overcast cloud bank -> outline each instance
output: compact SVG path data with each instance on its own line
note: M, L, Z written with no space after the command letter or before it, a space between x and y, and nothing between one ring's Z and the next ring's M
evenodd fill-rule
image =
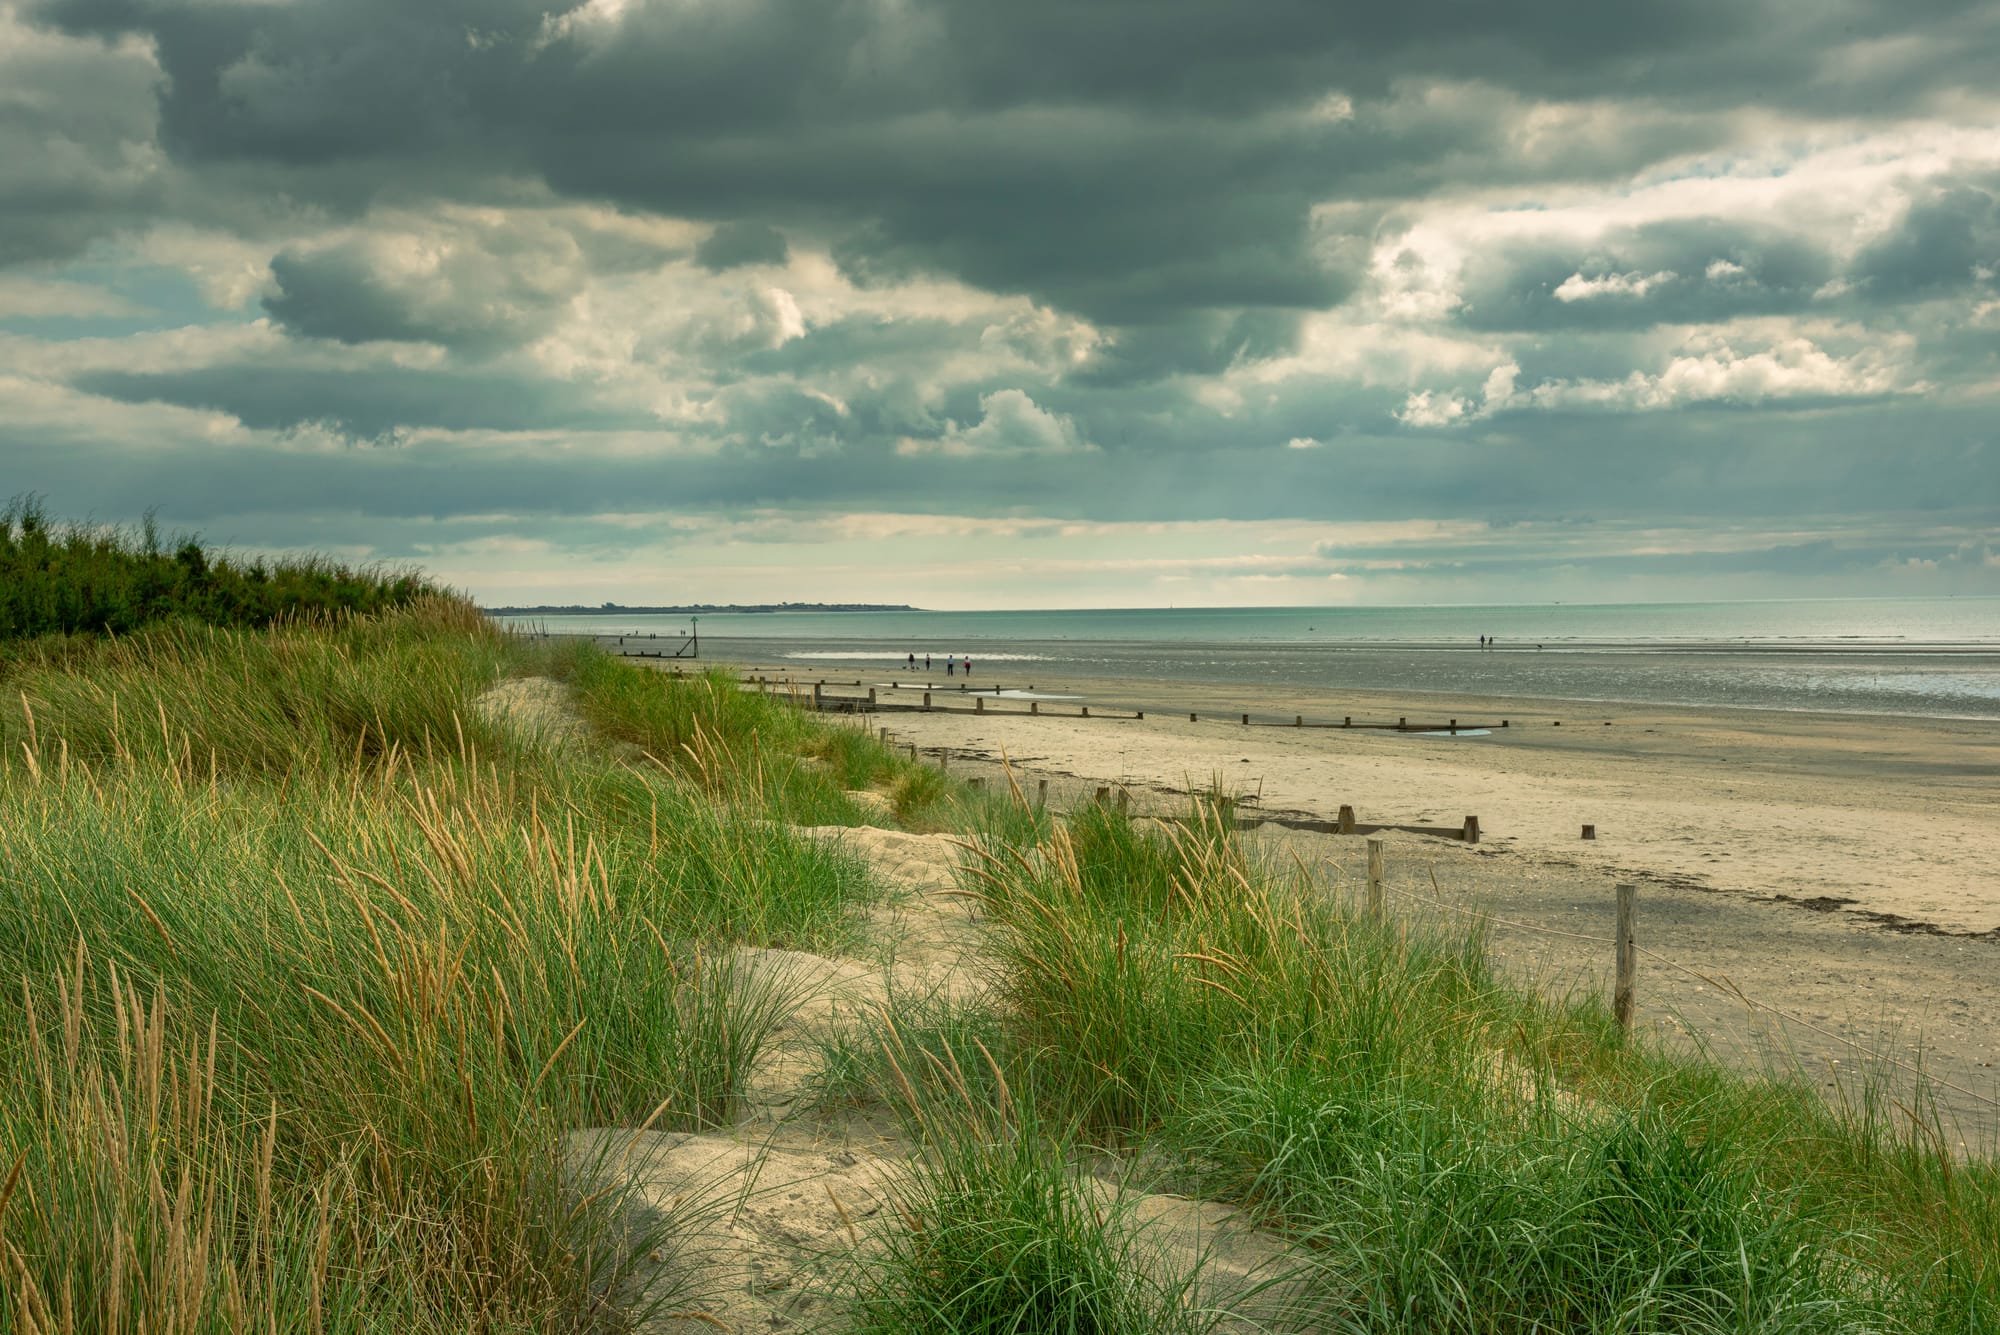
M850 0L535 0L47 0L0 9L0 492L42 491L57 510L127 521L143 510L244 547L325 546L353 559L414 560L493 601L867 600L965 606L2000 592L2000 94L2000 10L1976 3L1399 4Z

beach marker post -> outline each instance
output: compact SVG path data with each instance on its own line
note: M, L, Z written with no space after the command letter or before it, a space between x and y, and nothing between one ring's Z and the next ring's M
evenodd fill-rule
M1617 883L1616 890L1616 966L1613 1003L1615 1018L1621 1031L1629 1034L1633 1027L1635 1006L1636 960L1635 920L1637 887L1635 883Z
M872 707L876 705L877 701L876 688L870 687L868 693L868 704Z
M1384 920L1385 841L1379 838L1370 838L1366 841L1367 857L1367 912L1370 920L1378 925Z
M923 696L923 707L926 711L930 710L932 705L931 698L931 694L927 689Z
M1295 716L1295 727L1302 727L1303 721L1302 715Z
M1356 833L1356 819L1354 807L1349 804L1342 804L1339 808L1337 823L1337 833L1349 835Z
M1085 718L1089 718L1089 709L1087 705L1081 707L1080 712L1080 717Z
M1106 805L1108 800L1109 790L1108 786L1098 786L1094 796L1095 803L1100 806Z
M1247 727L1250 721L1250 717L1248 713L1241 714L1242 725Z
M1193 712L1190 712L1189 717L1190 722L1193 723L1198 721L1197 714Z
M819 712L823 709L822 694L824 682L815 682L813 690L813 706L814 712Z
M1038 715L1039 711L1039 701L1030 701L1030 709L1029 711L1031 715Z
M1584 824L1581 828L1581 840L1594 841L1596 838L1596 832L1594 824Z
M983 696L975 697L975 713L985 713L985 699Z
M1480 823L1477 815L1467 815L1464 819L1463 829L1461 837L1463 841L1472 844L1477 844L1480 839Z

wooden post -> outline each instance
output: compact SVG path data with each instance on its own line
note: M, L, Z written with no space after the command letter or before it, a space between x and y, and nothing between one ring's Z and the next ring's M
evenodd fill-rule
M814 684L813 693L813 707L815 712L821 711L822 707L822 690L824 682Z
M889 729L881 726L878 730L879 735L878 740L882 743L886 744L889 739Z
M868 702L870 706L876 705L877 701L876 688L870 687L868 693Z
M1477 844L1480 839L1480 829L1479 818L1475 815L1467 815L1464 819L1462 835L1463 841L1472 844Z
M1581 828L1581 838L1584 840L1594 841L1596 837L1595 828L1594 824L1584 824Z
M1143 720L1145 716L1144 711L1137 711L1135 714L1135 719L1139 720Z
M1096 789L1094 800L1100 806L1106 805L1110 791L1108 786L1100 786Z
M1352 720L1351 716L1344 716L1343 727L1352 728Z
M948 772L949 764L949 753L941 749L939 750L939 767L941 772Z
M983 778L974 777L967 781L972 790L983 792L985 782Z
M1634 1019L1636 971L1636 943L1635 938L1636 884L1620 882L1616 887L1616 974L1614 988L1614 1015L1621 1030L1628 1033L1632 1030Z
M1302 715L1295 716L1295 727L1302 727L1303 721Z
M1503 719L1500 726L1504 729L1509 727L1509 720Z
M1030 715L1038 715L1039 711L1039 701L1030 701Z
M1384 861L1385 841L1379 838L1371 838L1366 841L1368 874L1367 895L1367 912L1371 921L1380 924L1384 918Z
M1339 809L1337 823L1338 833L1351 835L1356 832L1356 818L1353 806L1348 804L1342 804Z
M985 713L985 701L984 697L975 697L975 713Z
M1398 731L1403 731L1407 730L1407 716L1399 717Z
M927 689L923 696L923 708L928 711L932 707L931 694Z
M1116 796L1116 806L1120 814L1126 814L1129 809L1129 790L1121 786L1118 790Z
M1080 716L1084 718L1089 718L1089 710L1087 705L1081 707Z
M1198 721L1198 717L1196 713L1190 711L1189 718L1190 722L1193 723Z
M1250 717L1248 713L1241 714L1242 726L1249 726Z
M1045 807L1047 801L1048 781L1045 777L1037 781L1037 790L1036 803L1038 807Z
M1448 730L1451 734L1455 734L1457 730L1457 720L1453 718L1448 721Z
M909 749L909 757L911 762L914 763L918 760L918 749L916 744L910 744Z

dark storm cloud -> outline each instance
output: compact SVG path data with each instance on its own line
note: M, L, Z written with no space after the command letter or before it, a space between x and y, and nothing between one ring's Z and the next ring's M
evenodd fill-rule
M1111 325L1174 325L1203 310L1324 308L1353 290L1355 271L1312 247L1307 211L1331 194L1419 192L1448 176L1508 178L1508 113L1450 115L1397 101L1413 80L1472 80L1528 98L1630 96L1701 111L1732 96L1813 95L1815 71L1837 48L1926 22L1968 67L1995 39L1992 15L1975 4L1853 5L1816 15L1777 1L1695 0L1633 8L1565 0L1503 6L1447 0L1383 6L1276 0L1245 8L1179 0L783 4L630 5L614 22L534 0L358 1L186 6L147 0L53 0L38 12L72 31L149 34L167 76L161 92L161 140L183 163L262 162L291 170L290 188L310 191L312 168L346 192L356 160L376 160L381 191L421 193L436 167L534 173L563 193L730 223L751 215L833 240L856 275L938 270L994 291L1026 293ZM1540 169L1580 156L1596 171L1629 171L1662 147L1638 124L1627 133L1555 154ZM1196 331L1170 329L1152 339L1175 370L1215 360ZM1900 85L1870 70L1885 110L1936 94L1935 68ZM1351 98L1352 118L1310 118L1304 110L1331 92ZM728 263L752 233L723 231L705 262Z
M782 233L767 225L751 222L725 225L717 228L700 244L695 253L697 262L714 273L740 266L764 264L783 265L788 259L789 247Z
M156 402L228 413L249 427L282 431L311 426L325 427L359 441L388 440L409 429L536 431L567 430L580 431L658 428L658 421L644 414L608 407L585 389L556 382L533 382L514 375L393 367L347 370L222 365L198 370L162 373L100 371L77 377L74 384L87 392L126 403Z
M1887 235L1859 255L1853 267L1854 282L1870 295L1889 300L1932 295L1962 289L1978 281L1991 282L2000 271L2000 181L1990 177L1981 181L1940 185L1914 200L1900 223Z
M1666 220L1618 230L1585 244L1540 243L1499 248L1475 258L1468 271L1460 320L1481 330L1642 329L1658 324L1720 322L1743 316L1791 313L1805 308L1837 271L1822 243L1796 233L1724 218Z
M8 23L9 15L0 9L0 265L68 257L82 251L91 241L139 221L160 203L159 165L152 152L155 117L155 75L139 50L114 46L72 43Z

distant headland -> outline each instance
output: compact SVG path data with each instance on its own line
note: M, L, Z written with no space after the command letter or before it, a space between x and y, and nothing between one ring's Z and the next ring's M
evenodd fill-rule
M818 612L898 612L923 610L906 604L788 602L772 604L695 604L664 606L631 606L607 602L596 606L572 605L505 606L481 609L488 615L523 615L546 616L638 614L650 615L677 614Z

